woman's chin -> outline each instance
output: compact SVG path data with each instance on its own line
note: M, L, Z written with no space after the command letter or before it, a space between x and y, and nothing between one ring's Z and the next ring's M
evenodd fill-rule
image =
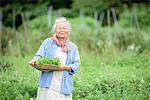
M62 38L66 38L68 36L66 35L59 35L58 37Z

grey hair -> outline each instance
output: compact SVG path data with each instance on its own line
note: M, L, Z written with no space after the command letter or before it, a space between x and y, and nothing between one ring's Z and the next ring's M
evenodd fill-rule
M60 17L56 19L51 31L54 32L56 31L57 23L61 22L65 22L68 26L69 30L69 34L71 30L71 25L70 24L65 17Z

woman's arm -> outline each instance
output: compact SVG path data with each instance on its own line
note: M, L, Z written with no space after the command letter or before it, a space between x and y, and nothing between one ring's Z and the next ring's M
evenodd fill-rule
M73 48L75 49L75 51L72 57L73 59L73 61L67 65L71 67L70 69L72 70L68 72L72 75L73 74L74 74L79 70L81 62L80 63L80 58L79 53L77 47Z
M35 68L41 71L48 71L52 70L57 71L61 71L66 70L71 71L71 67L67 65L62 65L58 66L52 65L42 65L41 67L37 65L33 67L35 67Z
M71 71L72 70L70 66L66 65L60 65L59 68L60 71L66 70Z

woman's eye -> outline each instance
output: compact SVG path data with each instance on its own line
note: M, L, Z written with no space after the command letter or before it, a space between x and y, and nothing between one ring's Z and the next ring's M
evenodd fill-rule
M62 29L68 29L66 27Z
M59 30L64 29L68 29L65 27L63 28L58 28Z

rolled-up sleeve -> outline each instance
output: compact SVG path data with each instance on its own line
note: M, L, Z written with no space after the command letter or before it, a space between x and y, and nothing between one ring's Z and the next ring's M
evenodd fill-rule
M76 46L75 51L73 55L73 60L71 64L68 65L71 67L71 71L69 71L69 74L74 74L79 70L81 62L80 63L80 58L79 53L77 48Z
M46 41L44 41L41 45L37 52L36 53L34 57L34 58L38 60L39 59L42 57L44 57L46 54L46 49L45 51L46 47L45 49Z

